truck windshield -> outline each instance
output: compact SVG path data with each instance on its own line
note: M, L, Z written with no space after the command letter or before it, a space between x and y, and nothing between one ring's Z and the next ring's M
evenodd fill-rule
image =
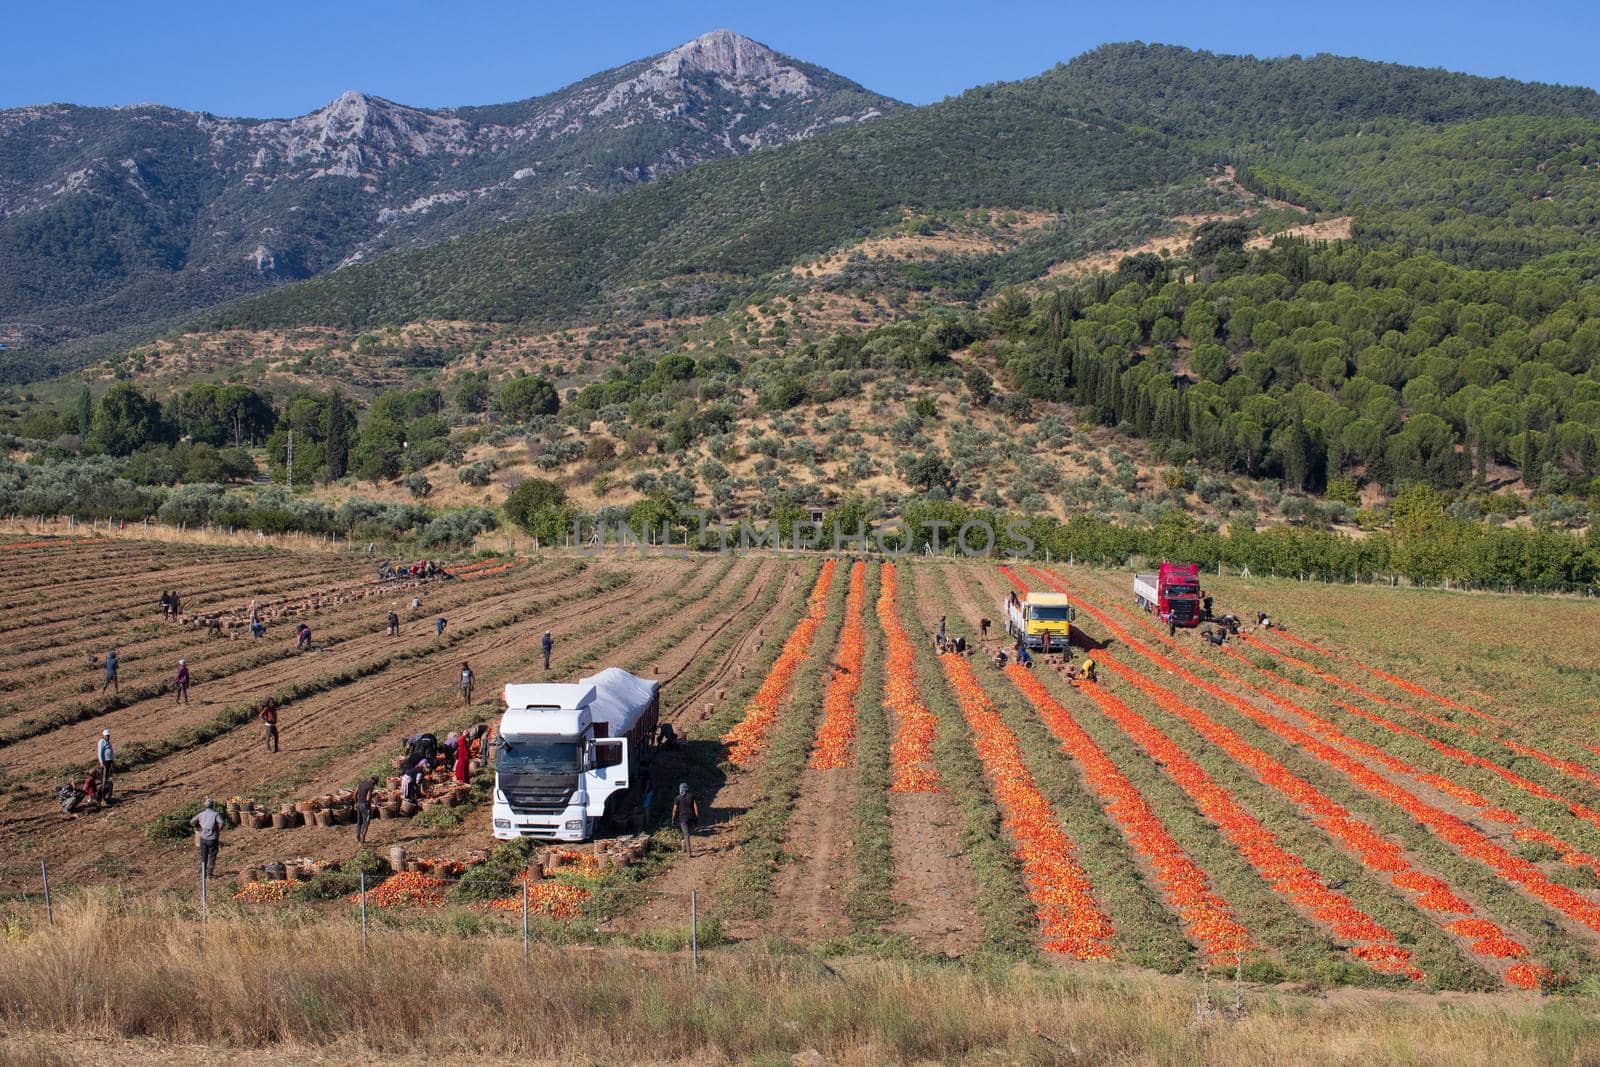
M576 739L551 739L508 736L497 758L496 769L502 773L554 774L577 773L580 769L580 747Z
M1198 587L1193 585L1174 585L1168 587L1168 597L1189 597L1198 595Z
M1068 621L1070 617L1070 608L1066 606L1047 606L1033 605L1031 609L1032 618L1043 621Z

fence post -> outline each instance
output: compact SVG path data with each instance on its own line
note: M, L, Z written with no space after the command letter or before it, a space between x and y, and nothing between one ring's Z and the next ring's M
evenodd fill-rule
M365 870L360 872L360 909L363 955L367 955L368 947L368 930L366 900Z
M53 910L50 887L46 862L41 859L41 871L43 886L44 899L47 912L47 920L49 924L53 925Z
M524 962L529 959L529 895L526 872L525 872L522 889L522 922L523 952Z
M691 888L690 904L691 948L691 959L693 969L698 970L698 945L697 922L697 900L696 891Z
M208 882L204 859L203 855L200 860L200 879L201 887L202 919L203 923L208 923Z

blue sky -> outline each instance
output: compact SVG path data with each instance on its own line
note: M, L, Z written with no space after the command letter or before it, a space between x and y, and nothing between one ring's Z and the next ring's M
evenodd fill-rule
M1486 74L1600 87L1600 17L1592 2L1517 3L1458 0L1453 3L1367 2L1306 3L1164 2L869 2L734 3L665 1L592 3L388 0L143 2L5 0L0 9L0 108L50 101L98 104L153 102L228 115L271 117L301 114L352 88L424 107L503 102L548 92L597 71L671 47L712 28L727 27L906 101L928 103L979 83L1025 78L1103 42L1135 39L1262 55L1329 52Z

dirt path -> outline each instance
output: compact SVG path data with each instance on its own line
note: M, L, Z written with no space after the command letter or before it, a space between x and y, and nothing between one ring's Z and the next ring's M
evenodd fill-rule
M785 850L790 859L774 878L771 891L772 917L762 925L784 937L811 945L850 933L850 923L844 909L844 891L851 874L852 844L851 836L855 778L852 769L817 770L808 766L801 777L798 802L789 824Z

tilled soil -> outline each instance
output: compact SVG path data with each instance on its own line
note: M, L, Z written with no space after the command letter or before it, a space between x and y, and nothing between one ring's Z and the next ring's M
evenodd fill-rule
M698 798L702 819L693 836L694 856L678 856L666 871L654 879L636 910L613 921L610 928L628 932L688 925L691 891L703 916L711 913L715 903L715 890L725 870L738 860L737 837L738 819L759 793L760 778L756 772L734 773L714 796ZM732 644L721 668L700 688L709 691L717 680L731 676L754 655L757 641L784 640L787 635L773 632L770 620L779 616L794 599L806 595L801 583L803 567L773 564L782 567L769 580L783 581L782 590L769 612L757 620L736 614L731 625L745 627L741 637ZM707 716L693 693L687 700L673 702L664 717L682 725L680 732ZM658 791L671 785L664 781L657 784ZM758 596L753 589L750 602Z
M372 767L387 752L397 752L400 737L434 725L442 714L464 714L454 682L462 659L473 661L481 694L492 694L501 664L536 655L539 633L573 618L568 607L511 626L487 629L451 644L286 706L281 713L281 752L267 752L259 724L248 723L196 748L187 749L118 776L117 803L103 813L65 821L51 799L38 801L21 811L10 805L0 829L0 844L28 836L39 858L57 857L65 878L86 877L103 843L119 839L118 859L128 864L145 849L142 831L154 818L205 795L252 795L263 783L282 776L298 760L322 764L293 794L314 795ZM595 596L580 610L615 620L613 627L596 626L592 639L562 642L557 664L587 655L591 645L603 653L605 632L625 625L628 614L615 609L666 586L673 574L657 564L633 568L631 585ZM489 597L451 617L465 632L474 621L504 612L508 601L546 599L570 585L579 590L593 582L596 570L539 590L541 597L529 597L526 585ZM329 671L326 662L318 669L313 656L299 656L278 671L273 686ZM323 837L338 839L337 829L300 828L294 832L293 847L313 856ZM231 841L268 844L267 854L283 854L283 835L245 831L230 835ZM165 848L156 847L152 871L163 865ZM491 719L498 703L490 698L481 715ZM376 723L382 728L376 736L364 736ZM47 827L47 842L34 836Z

